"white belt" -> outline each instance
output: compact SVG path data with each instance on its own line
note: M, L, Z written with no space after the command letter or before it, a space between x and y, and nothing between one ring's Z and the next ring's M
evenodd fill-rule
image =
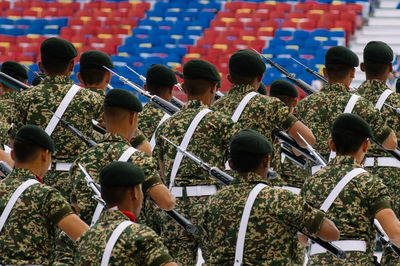
M365 159L364 166L365 167L372 167L374 166L375 158L377 161L377 166L384 167L395 167L400 168L400 161L392 157L368 157Z
M56 166L53 168L57 171L69 171L69 170L72 165L72 163L63 163L60 162L56 163L50 164L49 170L53 167L51 166Z
M366 243L365 241L357 240L341 240L337 241L333 241L329 243L331 243L344 251L355 251L366 252ZM317 254L324 253L327 251L326 249L317 244L311 244L310 256L313 255Z
M199 186L191 186L185 187L187 195L187 196L191 197L192 196L205 196L214 195L212 194L216 193L217 189L216 185L201 185ZM176 197L183 197L183 187L173 187L171 190L171 194L175 196Z
M296 187L286 186L275 186L275 188L279 188L290 191L291 192L298 195L300 194L301 189Z

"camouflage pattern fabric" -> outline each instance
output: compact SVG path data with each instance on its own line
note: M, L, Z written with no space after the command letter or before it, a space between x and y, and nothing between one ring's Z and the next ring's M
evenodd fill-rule
M40 184L34 184L26 190L17 201L6 222L0 235L0 264L43 264L47 265L52 262L53 250L55 242L56 227L60 220L66 216L73 213L70 206L57 190L46 185ZM29 179L36 179L35 175L32 171L25 169L14 169L10 175L5 179L0 181L0 212L3 212L5 206L10 198L12 193L25 181Z
M159 108L155 106L150 102L143 107L143 111L139 113L138 124L138 126L146 137L149 141L152 137L160 121L164 115L164 112Z
M15 119L15 117L17 113L17 106L19 98L19 94L16 92L5 92L0 95L0 120L3 121L8 122L6 123L11 124Z
M111 253L109 265L162 265L173 260L161 240L151 229L146 226L135 223L127 227L122 233L116 243ZM100 265L107 242L112 233L119 224L128 219L122 212L117 210L113 211L105 211L102 215L97 223L87 231L78 239L77 246L77 252L74 265Z
M391 208L389 194L385 186L381 180L368 173L362 173L351 180L344 188L326 213L327 217L332 220L340 231L340 240L362 240L367 242L367 251L363 252L347 251L347 257L345 261L336 258L329 253L323 253L310 256L309 265L374 265L375 259L373 255L375 247L375 240L376 234L373 222L376 213L385 208ZM316 208L320 208L322 204L337 183L348 173L355 168L360 167L360 164L353 158L349 156L337 156L323 168L311 177L307 178L302 189L301 194L305 199L309 203Z
M3 145L6 144L6 145L9 144L9 139L8 130L10 129L10 125L7 123L3 121L0 121L0 145L1 145L0 149L4 149Z
M266 187L258 194L251 211L245 238L243 257L243 265L294 265L293 260L297 246L297 232L301 230L313 236L319 231L325 216L323 212L313 208L300 197L286 190L270 187ZM236 173L233 185L225 187L209 198L202 219L202 233L203 241L211 252L210 265L232 265L234 261L236 244L240 222L244 207L250 192L256 184L266 182L263 178L255 173L248 173L247 176L240 176Z

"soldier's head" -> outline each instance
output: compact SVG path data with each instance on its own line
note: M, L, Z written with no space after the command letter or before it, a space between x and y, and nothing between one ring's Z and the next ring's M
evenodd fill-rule
M103 119L106 125L107 132L119 133L130 139L134 137L137 133L138 117L138 112L142 111L142 105L139 99L130 92L126 90L120 89L113 89L106 94L103 106L104 116L103 114Z
M207 104L211 104L214 99L221 78L215 66L208 62L204 60L198 59L192 59L185 63L183 69L184 83L182 84L182 88L188 96L188 99L200 99L205 100Z
M270 86L270 91L269 93L271 97L275 97L278 98L288 106L291 110L292 113L297 103L298 92L296 88L293 84L288 81L282 79L278 79L274 81L273 81Z
M257 92L263 95L267 95L267 90L263 82L261 82L257 90Z
M144 89L148 91L153 95L157 95L167 101L171 101L173 89L178 82L175 74L172 70L165 66L160 64L154 64L146 71L146 84L144 84Z
M21 127L14 139L13 149L11 152L11 156L15 162L15 168L26 168L32 170L36 175L43 176L47 171L51 162L51 154L55 149L55 145L53 141L50 137L45 131L38 127L34 125L26 125Z
M265 71L266 67L264 62L260 55L253 51L245 49L239 50L232 55L229 60L229 74L227 77L230 82L235 85L249 85L253 86L255 90L258 89Z
M105 66L110 69L114 67L113 63L109 55L100 51L94 50L90 50L83 53L80 58L79 72L77 74L78 79L85 87L90 88L95 88L100 89L105 91L111 79L111 73L102 66Z
M6 61L1 65L1 69L0 71L21 82L26 84L28 79L28 74L26 69L20 64L14 61ZM1 92L16 91L13 89L5 83L1 82Z
M267 177L269 164L270 162L270 157L273 151L271 143L262 135L256 131L250 129L246 129L239 132L232 137L230 141L229 150L230 159L229 160L230 167L240 173L256 172L257 173L264 177Z
M359 116L355 114L347 114L341 114L334 122L332 126L331 133L331 138L329 141L330 148L334 151L339 155L349 155L357 158L361 153L363 157L366 152L369 146L369 140L373 135L372 131L369 125ZM359 161L363 160L361 158Z
M41 56L41 60L39 63L39 69L47 75L59 75L70 76L73 70L74 66L74 59L77 55L77 52L73 44L65 40L58 38L54 37L44 40L40 47Z
M102 169L100 173L101 196L106 203L108 208L116 207L117 206L120 211L128 211L137 216L139 215L143 200L142 185L145 179L145 175L142 169L132 163L124 162L120 162L116 161L109 164Z
M355 75L355 67L357 67L359 63L359 60L356 54L349 49L345 47L341 46L331 47L326 53L325 56L325 67L323 70L324 74L328 79L329 82L335 82L342 83L349 86L351 82Z
M392 62L394 58L393 52L391 48L385 43L380 41L370 41L365 47L363 51L363 61L360 66L361 70L366 73L367 80L378 79L386 82L388 75L393 71Z

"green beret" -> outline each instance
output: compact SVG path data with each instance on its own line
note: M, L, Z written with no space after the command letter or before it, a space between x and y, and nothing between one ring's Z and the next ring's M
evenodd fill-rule
M139 99L129 91L122 89L112 89L106 94L104 102L104 105L107 106L119 107L125 109L135 112L141 112L143 108L143 107Z
M246 49L242 49L244 50L239 50L230 57L229 62L229 69L230 73L234 73L242 76L249 77L255 77L260 75L264 73L266 69L266 66L263 60L258 53Z
M25 142L29 141L38 145L52 152L54 152L55 148L55 144L51 138L44 130L37 126L28 124L21 127L14 139L14 140L22 142Z
M392 62L394 58L393 51L386 43L379 41L370 41L365 47L363 51L363 58L364 62L379 63L390 63Z
M362 137L368 138L372 138L373 136L372 130L366 121L359 116L355 114L353 114L345 113L338 116L335 120L332 126L332 131L345 130L353 132Z
M5 61L1 66L1 72L2 72L14 78L19 79L17 78L22 78L23 80L27 80L28 78L28 74L26 68L24 67L20 64L14 61Z
M298 92L295 86L290 82L283 79L278 79L274 81L273 81L270 86L270 96L284 95L287 96L294 98L297 98L298 96Z
M114 187L118 186L120 187L128 186L133 186L144 183L145 175L142 169L132 163L128 162L114 161L116 162L112 162L103 168L100 173L100 183L101 187Z
M204 60L200 59L192 59L190 60L184 64L183 71L184 78L191 79L201 79L210 81L215 82L220 82L221 78L219 73L215 66L208 62Z
M85 68L89 68L104 69L103 66L105 66L108 68L113 68L114 66L112 61L109 55L103 52L95 50L90 50L83 53L80 58L80 69Z
M341 46L337 46L329 49L328 50L325 55L325 64L340 64L349 66L353 67L357 67L359 64L359 60L357 55L349 49L345 47Z
M149 83L158 84L162 85L169 86L176 84L178 82L176 76L176 74L172 70L165 66L160 64L154 64L147 70L146 75L146 82Z
M396 82L396 86L395 84L396 89L396 93L400 93L400 79L397 79Z
M259 93L263 95L267 95L267 90L264 84L264 83L261 82L257 91Z
M251 155L265 155L272 154L273 150L272 144L262 135L256 131L251 129L244 129L233 136L230 141L230 145L229 149L231 156L234 155L246 156Z
M43 41L40 47L41 56L44 57L52 57L61 58L67 60L73 59L74 58L78 55L76 50L73 44L65 40L60 38L53 37L47 39Z

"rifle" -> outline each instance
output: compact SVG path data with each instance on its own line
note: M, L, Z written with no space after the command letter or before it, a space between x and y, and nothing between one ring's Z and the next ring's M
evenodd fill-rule
M400 114L400 108L397 108L390 105L386 103L384 103L384 105L390 108L396 112L396 113Z
M386 149L374 139L372 138L373 139L369 139L374 143L380 148L387 153L396 159L400 161L400 151L396 149L392 151L393 150L388 150Z
M5 84L9 87L12 88L18 92L22 91L21 90L21 89L25 90L29 90L31 87L28 85L10 76L3 72L0 72L0 82L4 83Z
M382 244L388 246L386 247L391 247L393 251L396 255L400 257L400 248L399 248L391 243L389 238L386 233L383 229L381 225L377 219L374 219L374 224L380 237L380 239Z
M172 95L171 102L171 103L180 109L184 106L184 103L177 98L173 96ZM142 80L145 84L147 80L143 75L142 75L137 72L128 66L126 66L129 70L138 76L139 76L140 80ZM183 90L180 84L178 83L176 84L175 84L180 91L184 91Z
M299 166L304 169L307 167L307 161L301 157L294 154L290 149L290 146L289 148L284 144L282 142L281 147L281 152L289 159Z
M313 94L314 93L318 91L316 90L302 80L300 79L295 78L295 74L291 73L289 73L286 69L274 62L270 59L257 51L258 50L253 49L253 51L254 51L260 55L260 57L264 58L268 63L280 71L287 79L291 81L296 85L307 95Z
M130 81L124 77L111 70L105 66L102 67L109 71L118 77L120 81L121 81L125 84L126 84L135 90L140 94L146 97L156 106L160 108L165 112L171 115L179 111L179 108L167 101L156 95L152 95L148 92L144 90L138 85Z
M209 173L210 176L218 180L224 185L230 185L233 181L233 177L229 175L215 166L211 166L205 162L195 155L183 149L179 146L175 144L164 136L162 135L160 136L177 149L177 150L200 166ZM346 253L342 250L331 243L323 240L318 237L313 237L300 231L304 235L316 243L320 245L335 256L340 259L346 258Z
M92 118L92 123L93 129L99 133L104 135L105 133L106 135L106 129L105 129L102 127L101 127L99 122L93 119Z
M301 134L297 132L298 135L301 139L306 145L307 150L317 159L320 164L320 165L325 166L327 165L327 163L325 159L309 144Z
M92 178L83 166L79 163L78 164L78 165L81 170L84 174L85 182L86 180L86 185L90 188L91 188L94 193L95 194L91 197L94 199L105 207L107 205L101 197L100 189L98 184L94 182L94 181Z
M305 68L307 72L308 72L315 76L319 79L324 83L328 83L328 81L324 76L317 72L311 69L302 63L292 57L290 58L295 61L298 64Z
M7 176L11 173L12 169L6 162L2 161L0 161L0 171L5 175L3 176Z

